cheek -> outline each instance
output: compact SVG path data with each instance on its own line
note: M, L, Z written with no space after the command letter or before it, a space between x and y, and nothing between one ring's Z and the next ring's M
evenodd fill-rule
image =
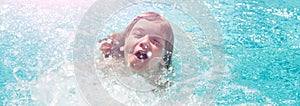
M154 48L153 51L153 55L154 57L158 57L162 56L162 49L158 48Z
M129 53L132 52L134 46L134 42L130 41L126 41L124 45L124 51L125 53Z

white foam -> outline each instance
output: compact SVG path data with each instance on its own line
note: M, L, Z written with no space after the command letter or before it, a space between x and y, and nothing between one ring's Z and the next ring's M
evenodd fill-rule
M73 70L73 66L70 64L66 64L57 72L50 71L49 73L45 73L38 76L38 80L34 81L35 84L30 87L31 96L33 100L33 104L40 105L87 105L80 96L79 91L76 86L76 82Z

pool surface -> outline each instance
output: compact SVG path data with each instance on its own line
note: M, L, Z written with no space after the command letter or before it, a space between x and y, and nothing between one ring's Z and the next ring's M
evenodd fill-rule
M195 49L203 54L194 56L200 60L197 70L190 75L194 76L198 76L197 82L193 82L193 88L190 105L208 104L225 105L296 105L300 104L300 42L300 1L285 0L281 1L277 0L272 1L254 0L204 0L201 2L208 9L209 13L215 20L218 26L224 49L218 52L222 54L214 54L213 50L214 46L207 43L209 43L206 31L215 29L206 29L203 26L199 29L188 26L194 26L189 24L184 24L181 19L186 19L186 21L194 21L184 16L174 16L166 14L167 18L175 21L172 23L187 29L182 32L196 34L190 39ZM81 28L85 25L83 20L97 1L93 0L82 1L78 0L49 0L45 1L33 0L9 0L0 2L0 105L89 105L87 96L82 95L86 91L80 90L74 67L75 58L78 54L73 51L77 48L76 43L76 35ZM211 67L215 67L201 61L209 60L220 55L224 56L224 61L218 61L225 64L221 72L207 71ZM178 57L179 59L175 62L177 70L183 67L182 63L195 63ZM102 34L93 29L91 32L96 33L95 40L88 42L81 41L81 43L95 44L96 39L100 39ZM185 10L188 6L183 6L177 9L185 14L190 10ZM103 35L119 29L117 27L103 31ZM118 27L124 27L129 22L124 22ZM154 3L153 7L166 8L159 5ZM188 75L183 72L191 70L185 70L177 74ZM176 95L174 100L179 99L180 95ZM115 20L114 17L110 17L110 21ZM167 10L161 10L162 15ZM127 19L132 19L132 17L123 17ZM140 11L134 11L136 15ZM195 10L195 14L200 12ZM96 94L90 96L94 98ZM94 53L93 49L89 52ZM118 12L112 13L118 15ZM92 83L96 85L100 83ZM176 13L180 12L170 11ZM178 46L177 50L180 51Z

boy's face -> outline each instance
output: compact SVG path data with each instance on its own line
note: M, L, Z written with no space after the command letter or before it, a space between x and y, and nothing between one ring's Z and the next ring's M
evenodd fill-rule
M155 63L151 62L152 61L156 58L162 59L161 58L162 54L165 47L165 43L166 39L168 39L167 31L163 30L165 29L163 25L161 25L160 21L150 21L143 19L141 19L134 25L132 29L129 33L125 40L124 51L125 60L130 66L133 69L140 72L148 68L149 65L154 65L154 66L158 65L160 61Z

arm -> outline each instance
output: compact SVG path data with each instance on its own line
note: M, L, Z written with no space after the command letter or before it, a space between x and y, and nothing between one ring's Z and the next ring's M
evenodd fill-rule
M99 50L98 48L99 52L100 52L105 55L103 56L106 58L110 57L108 56L112 54L112 52L111 54L114 44L114 43L118 42L117 40L120 36L122 34L118 33L114 33L114 34L109 35L107 38L99 40L98 42L99 46Z

